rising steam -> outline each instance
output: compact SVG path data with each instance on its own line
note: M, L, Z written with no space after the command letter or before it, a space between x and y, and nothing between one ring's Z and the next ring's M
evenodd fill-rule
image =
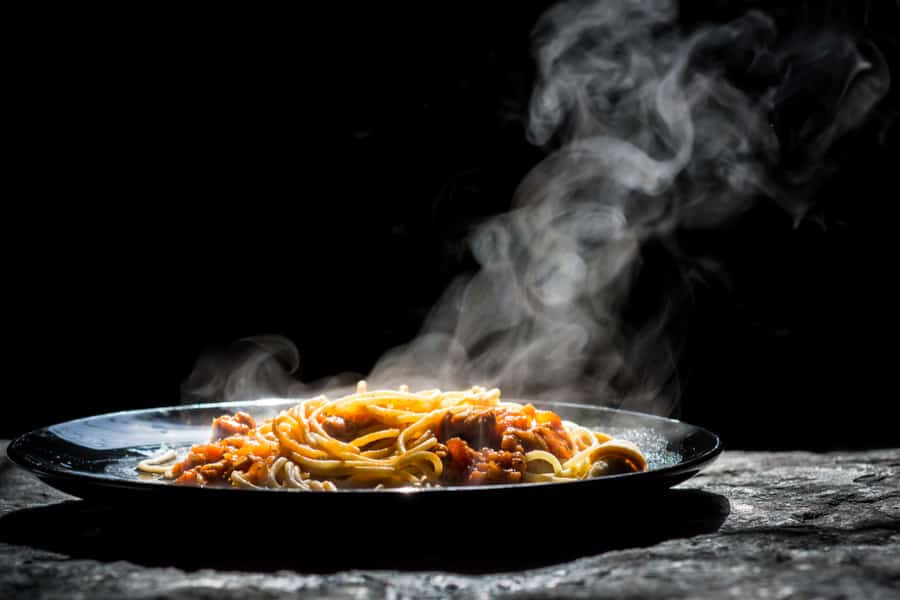
M521 182L511 210L476 227L469 246L481 269L475 276L454 282L428 317L421 334L407 345L387 352L368 377L376 385L459 387L475 384L500 386L505 396L612 404L659 413L669 412L676 397L675 355L664 332L668 312L678 307L663 303L661 314L641 324L625 323L624 315L647 241L665 239L677 230L714 227L734 219L760 198L776 201L798 219L830 145L863 122L888 89L887 66L876 50L835 32L781 37L770 18L755 11L736 21L686 34L678 29L675 3L665 0L644 1L608 0L557 4L541 17L533 33L537 78L527 117L527 138L549 153ZM195 398L242 399L294 390L281 371L256 354L223 372L219 363L205 362L186 387ZM819 108L786 143L778 130L778 114L812 85L820 96Z

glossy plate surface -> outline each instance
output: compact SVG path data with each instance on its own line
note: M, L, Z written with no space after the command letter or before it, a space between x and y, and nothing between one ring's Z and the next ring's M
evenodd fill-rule
M648 472L616 475L568 483L517 484L417 489L343 490L332 492L259 491L224 488L199 488L179 486L136 472L137 463L168 447L180 452L197 443L208 441L212 418L242 409L260 421L293 404L297 400L273 399L256 401L183 406L112 413L61 423L22 435L9 445L7 452L11 459L49 484L75 496L115 505L130 502L148 502L161 507L175 502L180 507L194 503L207 507L233 508L251 506L264 510L283 508L334 511L359 509L392 510L468 509L502 505L533 506L536 501L562 508L585 503L595 506L611 500L661 491L695 475L721 452L720 438L705 429L671 419L592 406L561 403L535 403L536 407L553 410L568 420L635 442L649 460Z

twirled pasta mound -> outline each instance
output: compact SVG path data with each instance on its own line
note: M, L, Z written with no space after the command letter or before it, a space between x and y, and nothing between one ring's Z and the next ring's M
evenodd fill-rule
M635 445L561 419L556 413L500 400L500 390L477 387L462 391L425 390L411 393L405 385L398 390L368 390L365 382L359 382L357 392L334 400L321 396L302 401L259 425L245 412L222 416L213 421L213 442L194 446L180 462L173 451L138 464L138 470L160 474L178 484L195 485L229 484L238 487L330 491L342 488L493 484L571 481L617 473L645 471L648 463Z

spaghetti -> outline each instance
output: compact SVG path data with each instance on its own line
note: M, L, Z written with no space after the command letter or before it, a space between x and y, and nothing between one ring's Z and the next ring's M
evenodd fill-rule
M222 416L213 421L213 441L195 446L179 462L172 451L139 463L138 469L186 485L228 484L242 488L270 488L332 491L339 488L425 486L571 481L624 472L645 471L648 463L635 445L563 420L554 412L535 409L532 405L500 401L500 390L477 387L462 391L427 390L413 393L404 385L398 390L368 390L365 382L360 382L355 393L331 401L323 395L302 401L259 425L245 412Z

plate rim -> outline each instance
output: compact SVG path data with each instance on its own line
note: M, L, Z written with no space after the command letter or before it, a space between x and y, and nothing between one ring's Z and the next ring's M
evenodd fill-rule
M116 411L87 416L60 422L31 430L13 438L7 446L6 453L12 462L46 481L52 480L77 483L92 483L98 487L150 492L167 489L202 490L206 493L233 492L283 493L287 490L268 489L250 490L227 487L193 487L166 485L165 482L133 480L105 473L77 472L54 467L46 468L46 463L37 464L29 459L21 446L27 446L31 438L47 433L54 434L50 429L82 422L125 415L136 415L178 411L203 410L215 408L258 406L276 406L293 404L301 400L292 398L262 398L254 400L187 404ZM711 464L725 449L719 435L703 427L679 419L623 409L571 402L530 401L535 404L563 407L632 416L691 428L713 440L712 446L697 455L677 463L648 471L626 473L569 482L547 482L491 484L472 486L409 487L374 489L340 489L333 491L308 491L304 494L346 495L361 494L395 495L405 497L421 494L473 493L515 489L553 488L581 484L595 484L601 481L644 481L648 475L663 478L699 470Z

